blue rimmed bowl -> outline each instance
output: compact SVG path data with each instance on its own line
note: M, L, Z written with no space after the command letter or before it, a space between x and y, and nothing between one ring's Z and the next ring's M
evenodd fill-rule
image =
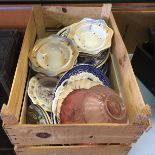
M92 74L99 79L102 83L104 85L108 87L112 87L110 85L109 79L107 77L102 71L91 65L85 64L82 64L78 65L74 67L63 75L59 80L57 84L56 89L65 81L71 77L78 74L83 73L90 73Z

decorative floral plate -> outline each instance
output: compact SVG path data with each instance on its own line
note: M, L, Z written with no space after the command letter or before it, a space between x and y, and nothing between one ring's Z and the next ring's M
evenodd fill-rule
M51 112L51 105L53 101L53 95L57 80L57 78L41 76L41 75L38 74L36 75L30 79L28 89L28 94L33 103L39 105L46 111Z

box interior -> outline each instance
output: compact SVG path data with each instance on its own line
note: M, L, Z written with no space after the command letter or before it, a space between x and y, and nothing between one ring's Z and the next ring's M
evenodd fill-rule
M93 8L88 8L92 10L89 13L88 14L87 8L83 8L83 12L85 12L85 14L83 13L81 14L80 15L78 10L81 10L81 7L76 7L76 11L73 18L70 14L73 11L71 10L75 10L73 6L73 8L68 7L62 8L64 7L58 7L58 10L62 10L62 12L63 13L55 13L54 15L51 13L52 9L56 9L53 7L54 8L43 7L42 11L44 12L43 15L45 17L43 17L45 25L45 30L41 36L41 39L43 37L48 36L52 34L54 34L60 29L71 24L79 21L85 17L96 18L96 19L100 18L105 20L107 23L108 25L108 21L109 19L105 17L101 17L101 7L95 7L96 12L97 10L96 14L92 14L92 11L95 9ZM121 93L120 86L119 87L118 77L115 64L114 62L113 55L114 54L110 53L110 58L109 59L110 61L109 66L108 77L110 81L112 88L122 97L123 97ZM28 96L27 92L28 82L30 78L33 74L31 69L29 66L29 72L27 80L26 87L24 95L23 104L20 117L20 124L26 124L26 113L28 105ZM34 43L33 42L33 46L35 43L40 37L38 34L36 34L37 36ZM68 10L68 15L66 15L66 10ZM113 52L111 50L111 48L110 47L110 52ZM63 14L65 9L65 14L61 15ZM112 41L112 45L113 47L113 43ZM116 124L118 123L113 123ZM127 123L129 123L128 121ZM111 124L113 124L112 122ZM37 11L38 13L38 10ZM39 11L40 13L40 10ZM115 36L115 33L114 34Z
M138 86L129 60L127 51L120 34L110 9L104 4L103 7L87 7L81 8L83 7L50 6L41 8L40 6L34 7L33 13L29 21L26 31L15 75L9 99L7 106L4 104L1 112L4 128L7 132L10 138L12 143L18 146L19 144L23 146L60 144L102 143L129 144L135 142L150 124L150 109L148 105L145 105ZM36 40L40 38L45 37L59 29L71 23L76 22L84 18L84 17L99 18L104 18L108 24L114 31L111 49L111 61L109 73L109 76L112 86L115 90L123 99L127 107L127 112L129 121L125 124L111 123L78 124L48 124L44 125L40 124L36 125L26 124L26 113L28 100L27 91L27 86L28 80L31 76L31 71L28 62L28 54L32 49ZM40 133L44 136L51 136L49 137L40 139Z

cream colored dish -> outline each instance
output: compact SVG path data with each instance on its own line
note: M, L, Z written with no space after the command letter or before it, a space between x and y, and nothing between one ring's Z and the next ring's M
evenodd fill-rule
M48 76L56 76L72 68L75 63L76 59L77 59L78 53L72 45L71 41L66 38L54 35L52 35L48 37L40 40L40 41L37 42L33 49L30 53L29 57L31 62L35 71L45 74Z
M48 77L37 74L37 75L34 76L30 79L28 89L28 94L30 98L34 105L35 104L39 105L46 111L51 112L51 106L53 102L53 96L55 87L57 80L57 79L52 77Z
M74 45L79 52L81 53L85 53L95 55L111 46L111 42L113 34L113 30L107 26L103 20L97 20L86 18L84 18L84 19L77 23L73 24L69 27L68 35L67 37L72 40Z

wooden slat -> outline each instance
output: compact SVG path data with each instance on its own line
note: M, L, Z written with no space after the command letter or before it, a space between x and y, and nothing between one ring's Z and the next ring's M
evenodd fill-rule
M45 24L45 27L53 27L57 28L62 26L66 26L71 24L77 22L86 17L95 18L101 18L108 19L111 11L111 4L104 4L102 10L102 7L88 7L70 6L44 6L43 8L43 12Z
M27 81L26 86L25 93L24 94L23 105L21 109L21 114L19 124L26 124L26 115L28 104L28 92L27 94L29 79L30 81L31 72L33 71L29 70Z
M150 109L151 108L147 105L145 105L140 91L133 72L131 65L129 60L128 53L121 37L114 19L113 15L111 14L110 18L109 23L113 29L114 30L114 34L112 48L111 47L112 54L114 58L114 65L116 66L116 70L118 77L120 88L124 101L127 107L129 119L130 123L137 123L139 124L148 123L151 114Z
M17 124L20 116L20 112L22 104L23 95L27 76L28 68L28 53L29 51L32 47L34 43L36 35L36 31L34 22L33 17L32 15L31 18L28 24L28 26L26 30L24 39L18 62L12 86L9 99L7 106L5 105L3 105L1 112L1 116L4 124Z
M24 96L23 104L22 108L21 113L19 124L26 124L26 116L27 108L28 104L27 106L28 100L28 95L26 92Z
M129 145L82 145L80 146L42 146L36 147L38 146L26 147L15 147L15 150L18 155L29 155L27 154L34 155L126 155L129 150L132 147Z
M113 4L103 4L102 7L101 18L105 20L107 22L109 19L111 13L112 5Z
M5 128L9 134L12 140L12 142L16 145L36 145L55 144L68 144L89 143L131 143L137 140L138 138L148 126L142 126L125 124L117 124L105 123L103 124L75 124L49 125L17 125L5 126Z
M42 6L40 5L34 5L33 10L34 19L37 32L37 36L38 38L42 38L46 36L45 33L45 25L44 21L43 14Z

